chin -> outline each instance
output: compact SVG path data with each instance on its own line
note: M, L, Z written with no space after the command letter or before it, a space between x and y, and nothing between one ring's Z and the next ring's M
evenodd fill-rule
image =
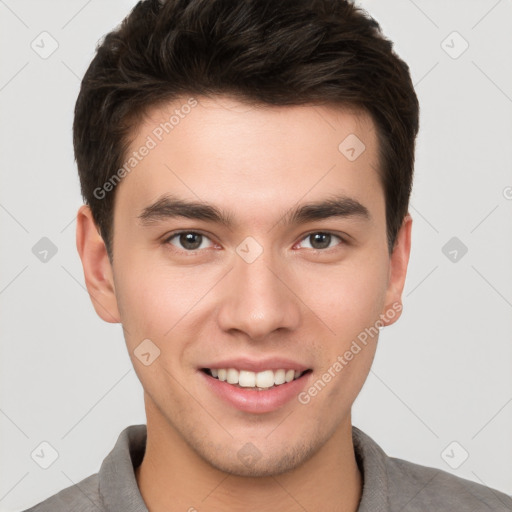
M268 454L263 453L253 444L248 442L239 449L233 451L224 447L219 447L216 453L204 453L196 450L199 455L202 459L213 467L221 471L234 476L257 478L275 476L291 471L301 466L317 452L321 448L320 444L314 443L310 443L307 445L299 444L292 446L281 447L281 451L278 453L267 444Z

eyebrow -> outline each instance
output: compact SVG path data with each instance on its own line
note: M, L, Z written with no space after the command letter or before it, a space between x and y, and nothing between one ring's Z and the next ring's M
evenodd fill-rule
M164 194L152 204L144 208L138 217L142 226L149 226L171 218L181 217L215 223L231 228L234 224L234 216L229 212L207 203L203 202L185 200L170 194ZM364 220L371 220L371 215L368 209L355 199L341 195L328 197L324 200L302 204L289 210L277 223L286 225L301 224L331 218L358 218Z

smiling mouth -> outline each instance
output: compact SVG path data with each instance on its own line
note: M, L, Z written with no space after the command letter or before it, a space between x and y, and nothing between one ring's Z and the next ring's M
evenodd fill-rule
M260 372L256 372L245 370L240 370L232 368L218 368L214 369L206 368L200 370L213 378L227 383L239 388L250 389L261 391L272 389L299 379L305 375L312 372L312 370L299 371L291 369L265 370Z

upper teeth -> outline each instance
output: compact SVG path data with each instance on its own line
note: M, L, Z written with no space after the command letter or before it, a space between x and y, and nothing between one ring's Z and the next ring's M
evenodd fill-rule
M255 372L244 370L239 370L232 368L226 369L210 369L212 376L217 378L222 381L226 381L230 384L237 384L242 387L248 387L269 388L275 385L280 385L298 378L303 372L291 369L287 370L283 369L275 370L266 370L259 372Z

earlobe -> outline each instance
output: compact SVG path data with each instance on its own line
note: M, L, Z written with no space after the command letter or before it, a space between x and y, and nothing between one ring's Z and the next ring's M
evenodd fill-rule
M120 323L120 318L115 291L112 268L108 256L105 244L94 221L90 207L83 204L79 209L77 215L76 241L77 249L81 259L84 272L84 276L87 289L96 312L104 321L111 323Z
M402 309L402 295L405 283L410 253L411 243L412 218L408 212L403 221L402 225L398 233L390 260L389 277L384 310L381 315L383 325L390 325L397 321L401 315Z

